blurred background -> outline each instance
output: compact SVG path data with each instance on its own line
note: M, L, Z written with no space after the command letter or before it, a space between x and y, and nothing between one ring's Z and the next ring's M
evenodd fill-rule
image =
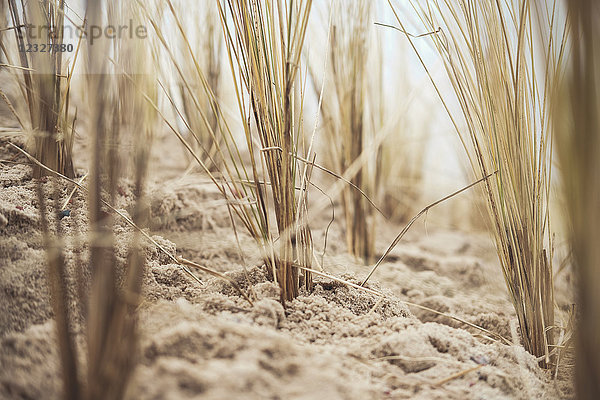
M386 196L393 196L388 214L394 214L397 222L405 221L427 205L474 181L466 154L454 127L419 59L402 32L394 28L397 24L387 0L370 1L370 12L366 18L367 28L368 69L365 78L376 99L366 109L377 122L372 128L376 143L371 147L383 150L384 175L379 182L385 187L386 195L376 196L377 204L384 206ZM297 96L303 99L302 125L307 138L314 135L318 163L326 164L327 152L323 131L327 124L319 110L319 94L323 89L325 103L327 93L331 88L329 56L331 11L353 4L353 0L314 0L303 55L306 67L301 73L302 86ZM186 33L202 67L217 71L215 94L232 132L243 137L219 16L214 3L209 0L198 2L191 0L173 0L172 4L180 18ZM181 67L190 66L175 23L165 1L145 1L140 15L121 15L125 29L123 34L144 33L138 39L153 53L155 78L165 89L157 92L157 103L164 114L183 132L186 128L165 95L169 94L178 107L185 108L185 98L169 55L156 36L154 27L139 22L146 14L155 16L165 40ZM418 51L452 111L459 110L447 75L426 30L409 3L393 1ZM475 189L439 205L427 214L426 225L434 227L469 230L485 228L484 208L478 203ZM156 181L178 177L193 170L189 154L160 120L156 132L157 145L153 147L150 179ZM64 42L76 48L81 32L74 26L83 24L85 1L68 1L66 16L67 33ZM71 101L75 109L90 96L81 73L87 69L84 45L75 66L71 87ZM85 107L79 107L75 147L85 147L86 118ZM13 79L6 79L16 71L1 67L1 73L4 90L9 96L17 94ZM314 179L325 189L332 181L316 171ZM87 159L74 153L75 168L87 168ZM104 73L122 73L128 66L115 66ZM73 62L73 53L64 54L67 66ZM560 211L560 198L554 196L555 211ZM2 103L2 117L10 119L10 114ZM109 46L107 57L113 58L115 49ZM463 121L457 119L458 129L465 129ZM138 2L127 0L122 4L134 6ZM554 229L561 229L561 223L555 223ZM148 71L129 71L134 74Z

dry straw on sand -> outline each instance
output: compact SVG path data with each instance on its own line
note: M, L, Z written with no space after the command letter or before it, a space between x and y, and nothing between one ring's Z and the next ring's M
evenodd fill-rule
M563 64L562 56L565 39L558 21L556 4L541 5L528 0L482 1L467 1L460 4L450 1L434 0L427 7L412 3L427 30L435 33L430 36L442 59L461 112L452 112L449 99L442 100L468 153L474 172L481 176L497 170L496 179L487 181L484 192L490 223L508 290L518 318L522 342L527 350L540 358L543 365L550 366L555 334L552 264L552 242L549 213L549 199L552 153L550 130L550 95ZM396 6L391 6L402 31L406 32ZM414 47L414 40L407 34L407 38Z

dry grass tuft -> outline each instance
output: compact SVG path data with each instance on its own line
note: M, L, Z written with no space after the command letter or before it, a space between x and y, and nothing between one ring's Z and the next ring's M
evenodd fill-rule
M359 188L366 196L373 197L378 155L367 160L362 153L375 138L376 132L369 126L369 69L368 71L370 26L373 5L371 1L359 0L346 3L334 1L330 7L329 12L333 13L329 35L328 62L325 78L329 82L325 87L321 111L323 118L323 131L326 144L326 166L335 173L343 174L357 161L361 166L350 179L354 187ZM342 199L348 252L368 262L374 257L374 211L363 194L348 185L342 192ZM314 68L311 74L315 90L320 91ZM374 152L378 153L377 146Z
M45 51L51 48L64 48L63 36L65 21L65 2L46 0L39 1L8 0L8 8L11 20L9 30L14 33L14 41L5 41L8 36L5 32L0 48L7 62L7 68L17 80L25 107L9 105L24 132L32 133L32 152L37 159L52 169L70 177L74 176L72 157L72 150L75 120L69 115L69 91L73 68L78 55L76 51L70 67L63 60L64 51ZM46 174L42 168L34 167L34 176L39 177ZM42 30L40 36L38 27L50 27ZM4 100L8 101L7 97L0 91Z
M326 8L330 19L324 70L320 75L321 60L317 59L310 67L310 76L317 96L323 95L320 111L323 121L322 129L326 167L331 171L350 180L351 184L343 188L341 196L344 216L347 249L349 253L369 264L374 258L378 209L371 204L369 199L373 199L386 218L395 222L406 223L417 209L420 198L424 156L427 137L423 133L423 126L411 126L408 115L409 102L414 99L411 95L410 84L399 65L393 65L388 53L384 48L384 37L380 28L374 23L377 7L373 1L360 0L352 2L333 1Z
M295 116L300 110L294 109L294 89L297 82L302 50L312 4L312 0L279 0L272 3L265 3L243 0L229 0L223 5L219 2L219 11L238 101L239 112L244 127L247 149L251 159L252 175L258 201L263 209L265 231L270 230L271 224L265 207L268 200L265 186L259 182L261 175L268 178L278 234L279 248L278 255L269 257L269 266L281 289L282 301L291 300L298 295L299 283L298 269L294 265L295 259L309 263L312 258L312 242L306 218L306 201L311 168L299 164L296 156L301 153L306 159L310 159L310 146L302 141L301 126L294 126ZM255 130L251 126L250 120L254 120ZM306 285L311 284L305 276Z
M208 75L201 64L198 51L192 44L192 35L186 28L182 17L171 0L167 0L168 16L173 18L178 40L185 50L184 62L175 52L171 38L149 7L145 7L147 16L169 62L192 101L193 108L184 113L161 81L163 92L181 120L196 142L198 147L162 113L161 118L179 139L227 200L234 219L240 221L258 244L266 264L274 279L280 284L282 301L290 300L298 295L300 280L297 264L309 267L313 257L312 244L307 215L307 199L311 173L310 163L299 164L299 160L313 160L311 144L305 142L301 126L294 123L299 120L294 100L294 92L297 87L301 53L312 2L308 0L281 0L265 3L246 0L229 0L218 4L218 11L238 106L239 123L242 127L242 135L235 133L221 111ZM203 143L188 116L202 121L204 130L210 134L211 143ZM203 103L210 105L211 113L220 116L215 127ZM310 273L305 273L303 281L307 288L311 287ZM195 82L199 82L202 90L193 90Z
M598 290L600 283L600 249L597 242L600 233L600 4L593 0L579 0L569 2L572 49L566 83L556 98L556 124L555 133L570 221L568 228L577 277L579 312L576 330L576 386L579 399L600 399L600 322L600 298Z
M486 181L484 193L491 227L508 290L518 318L523 345L530 353L542 358L542 365L549 366L555 331L552 264L552 240L548 205L549 199L552 153L550 130L550 93L562 68L562 50L564 42L555 4L537 6L529 0L467 1L460 4L451 1L435 0L426 6L413 5L427 30L440 32L431 36L436 49L441 56L461 112L453 112L449 103L436 88L457 129L476 175L483 176L497 170L496 179ZM463 118L466 130L460 129L457 120L459 113ZM392 6L401 28L405 30L396 8ZM415 42L407 35L413 47Z

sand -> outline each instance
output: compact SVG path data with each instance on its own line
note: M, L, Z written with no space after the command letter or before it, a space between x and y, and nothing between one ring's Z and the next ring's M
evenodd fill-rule
M426 231L418 228L402 241L367 285L386 294L383 298L319 277L314 290L283 306L279 302L278 288L269 280L249 237L239 230L240 251L225 206L217 191L203 178L192 175L186 178L162 177L151 185L152 238L181 255L231 276L244 290L252 291L257 299L251 307L227 282L198 273L204 284L200 286L152 244L147 242L147 262L139 320L141 336L137 363L126 397L130 399L556 399L573 397L568 365L560 369L559 379L552 379L552 371L544 371L519 344L509 345L459 321L405 304L416 303L463 319L518 343L517 324L488 235L440 229ZM36 190L29 165L0 163L0 399L53 399L61 397L60 372L51 307L49 303ZM78 191L70 204L71 215L60 220L59 229L69 237L66 255L70 273L88 276L84 238L87 231L87 210L84 196ZM336 222L328 233L327 253L322 260L327 272L357 284L369 269L345 253L341 227ZM120 219L114 229L118 241L117 258L123 266L132 229ZM314 216L314 237L320 255L328 214ZM116 206L126 212L131 205L131 184L123 180ZM382 225L378 248L383 248L401 228ZM4 136L0 141L0 160L15 157ZM80 311L73 322L82 354L84 349ZM559 307L568 308L569 294L559 293ZM42 185L49 194L52 180ZM65 196L72 188L64 186L61 191ZM72 281L71 298L77 289Z

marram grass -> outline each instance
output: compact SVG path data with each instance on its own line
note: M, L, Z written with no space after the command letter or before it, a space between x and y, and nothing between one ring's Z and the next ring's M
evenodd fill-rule
M358 0L349 2L333 1L326 6L330 21L321 31L328 29L327 35L322 34L312 41L326 38L325 66L319 57L314 57L309 69L315 93L322 101L320 112L323 122L321 130L325 167L339 176L347 176L350 183L343 188L341 197L347 249L349 253L367 263L374 260L377 222L383 218L396 222L407 222L417 210L420 193L426 138L421 125L412 131L407 112L410 85L404 72L396 69L400 64L391 64L390 53L385 49L386 43L380 27L375 23L377 6L373 1ZM391 70L390 76L386 75L385 70Z
M529 352L539 357L543 365L549 366L555 343L554 305L552 263L552 237L550 229L549 200L552 154L550 123L550 94L563 63L562 48L564 41L556 14L556 4L539 5L529 0L468 1L460 2L435 0L422 6L417 2L412 3L425 29L436 34L429 35L442 60L460 111L453 111L449 97L445 98L436 87L464 145L476 175L484 176L497 171L495 178L486 181L484 192L492 232L509 294L518 318L522 343ZM398 24L406 31L396 7L392 5ZM405 35L414 47L414 39Z
M74 176L72 157L72 151L75 121L69 114L69 90L74 65L78 55L78 48L73 54L70 70L63 59L64 51L28 51L48 47L59 48L65 45L63 41L65 3L61 1L44 0L40 1L8 0L10 31L3 34L1 50L6 61L6 66L18 83L23 101L24 107L15 107L9 105L23 131L29 134L29 140L32 153L38 160L52 169L70 177ZM31 34L27 26L40 27L50 27L41 31L42 35ZM47 173L36 165L33 176L39 177ZM7 96L0 90L4 100L8 101ZM10 38L9 34L15 36L10 40L4 40Z
M374 225L375 211L362 193L372 197L377 164L376 159L366 160L362 155L376 135L369 125L369 82L372 71L368 71L370 26L373 5L370 1L359 0L350 2L333 1L328 11L333 14L329 33L328 64L324 73L325 84L321 112L324 121L322 130L325 141L326 167L339 174L344 174L356 161L362 165L350 179L354 187L346 186L341 193L346 235L346 245L349 253L369 263L374 255ZM316 69L312 69L313 84L316 90Z
M312 160L312 145L303 140L301 124L297 124L299 111L295 106L294 96L299 80L302 50L312 4L310 0L282 0L263 2L244 0L229 0L218 3L218 13L221 26L237 104L237 115L242 127L241 136L233 132L229 119L224 117L209 79L178 12L170 0L165 1L178 35L186 50L186 58L176 57L168 36L158 20L145 8L153 30L177 76L189 97L194 108L184 113L165 89L165 94L195 141L195 146L166 116L160 115L170 129L179 139L227 200L234 221L240 221L259 246L268 270L280 286L282 302L298 296L300 284L299 267L309 267L313 257L311 236L307 216L307 199L311 173L310 164L298 160ZM199 134L187 117L192 115L203 122L203 128L211 137L210 145L203 144ZM208 99L212 114L220 116L215 129L201 98ZM310 273L305 271L302 281L308 289L312 283ZM194 90L194 82L200 82L201 90Z
M229 0L224 4L218 3L238 102L238 107L244 130L258 203L268 202L266 187L259 183L259 168L263 170L262 176L268 177L279 242L278 255L270 258L268 265L280 287L282 301L291 300L298 295L299 283L298 269L294 264L300 260L310 264L312 257L312 241L307 222L300 220L305 213L310 173L308 168L299 164L296 155L301 154L310 160L310 155L301 153L301 126L294 126L295 117L294 98L294 89L297 84L303 45L312 4L312 0L281 0L263 3L245 0ZM264 212L267 231L272 223ZM310 287L310 276L305 274L305 284ZM297 183L301 185L298 193L296 189ZM254 130L250 123L253 119Z

